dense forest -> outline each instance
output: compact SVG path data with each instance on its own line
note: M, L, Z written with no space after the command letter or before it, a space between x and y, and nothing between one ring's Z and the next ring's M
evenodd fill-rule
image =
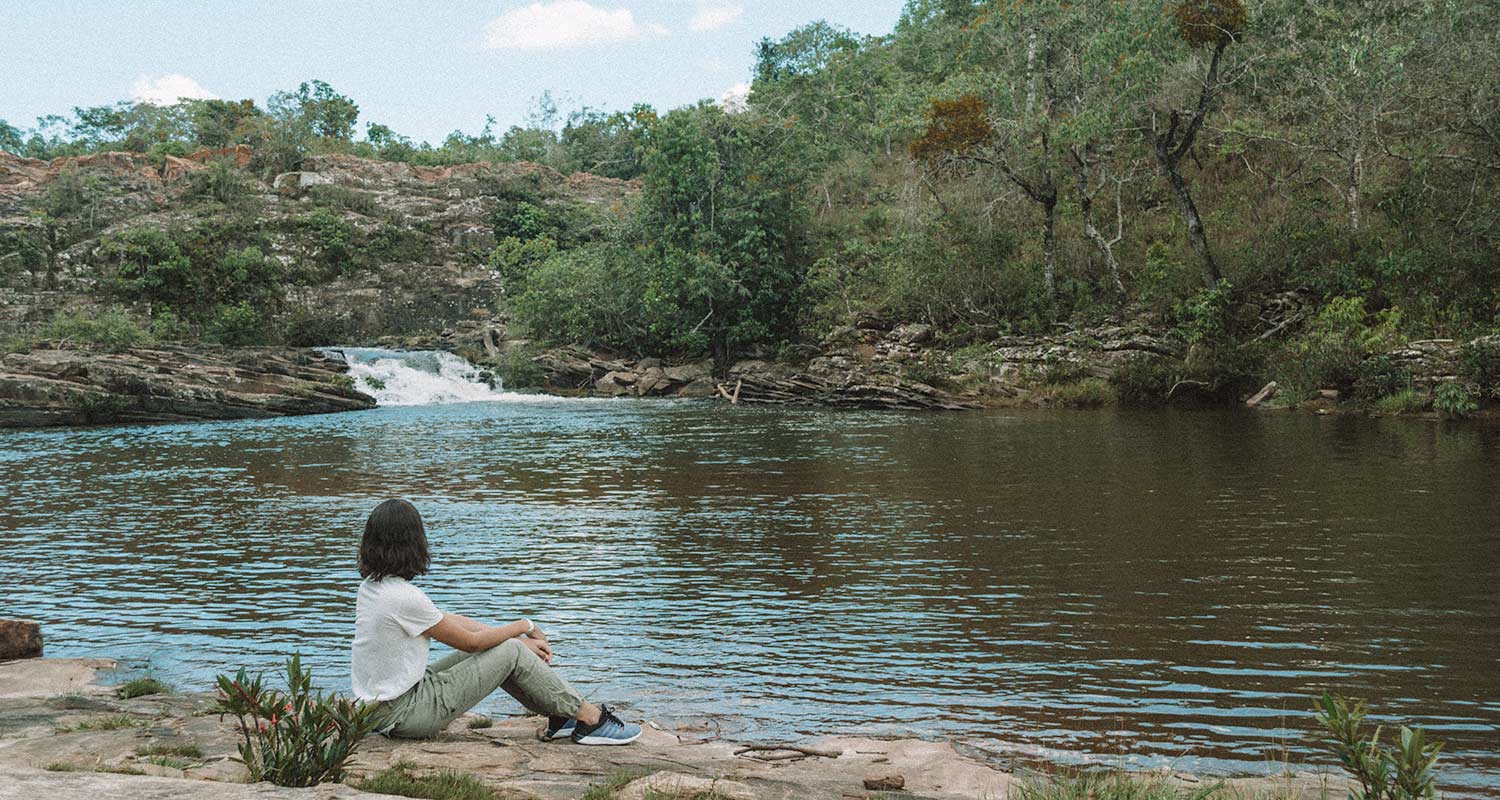
M1500 6L1451 0L1263 0L1114 0L1110 2L911 0L891 34L864 37L819 21L757 44L754 80L745 107L560 111L544 96L530 124L420 144L360 115L358 103L317 80L257 103L191 99L171 106L122 103L43 118L27 131L0 121L0 150L41 160L117 149L166 156L245 143L254 149L249 168L265 181L323 152L426 165L515 160L640 182L639 200L624 219L606 219L512 191L493 218L497 246L485 257L506 280L498 310L541 339L638 354L715 356L721 363L745 353L783 354L840 326L871 318L930 323L951 346L1123 317L1148 318L1183 344L1182 363L1142 366L1119 378L1127 395L1160 396L1160 384L1188 380L1228 395L1271 377L1298 394L1330 386L1374 400L1403 393L1411 378L1380 355L1403 341L1433 337L1470 339L1500 331ZM179 301L181 330L196 332L246 310L247 292L205 309L177 244L142 233L113 241L123 272L112 288L122 300ZM278 277L259 252L236 248L216 255L221 273L271 291ZM1464 355L1471 403L1500 388L1500 348L1471 347ZM35 213L63 216L86 205L87 187L75 185ZM236 177L227 168L203 177L205 195L231 199ZM1294 297L1300 312L1268 326L1263 312L1280 297ZM41 247L14 237L0 244L13 252ZM400 232L392 230L377 246L400 249Z

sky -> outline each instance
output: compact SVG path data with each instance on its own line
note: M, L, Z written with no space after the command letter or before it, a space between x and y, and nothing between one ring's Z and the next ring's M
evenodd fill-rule
M493 114L500 130L526 122L537 97L549 90L563 113L582 106L615 111L641 101L664 109L723 96L750 81L755 43L820 18L870 35L890 32L899 15L903 0L268 0L2 0L0 19L0 118L26 130L41 115L129 99L171 102L177 97L253 98L262 105L269 94L321 78L360 104L360 131L367 122L380 122L411 138L437 143L456 128L475 134Z

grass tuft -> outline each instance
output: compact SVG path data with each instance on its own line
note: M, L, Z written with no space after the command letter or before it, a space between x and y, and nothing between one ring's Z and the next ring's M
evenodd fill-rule
M172 690L170 686L154 678L148 677L141 677L119 685L116 689L116 696L122 699L131 699L143 696L159 694L169 694Z
M1015 787L1017 800L1206 800L1223 796L1224 784L1220 782L1190 787L1177 784L1162 776L1133 775L1122 771L1090 771L1030 776L1018 782Z
M485 716L477 716L468 720L467 728L471 730L478 729L484 729L492 727L494 723L493 719Z
M355 788L367 792L433 800L499 800L497 792L470 775L451 770L442 770L420 775L415 773L416 765L406 761L401 761L389 768L356 783Z
M57 726L54 730L58 733L66 733L88 731L105 731L138 727L146 725L146 720L138 718L125 714L116 714L88 719L69 725Z
M1375 406L1377 411L1383 414L1413 414L1425 412L1427 408L1427 398L1416 390L1408 388L1391 395L1385 396L1376 401Z
M138 756L149 757L172 757L188 759L200 759L204 756L201 748L195 744L177 745L152 744L139 747L135 751Z
M651 774L652 770L623 770L607 776L604 782L591 786L581 795L580 800L611 800L620 789L632 782Z
M1053 405L1064 408L1081 409L1098 408L1112 404L1116 398L1115 392L1105 380L1089 378L1073 382L1043 385L1038 389Z
M42 769L53 772L72 772L81 771L81 768L74 764L68 762L58 761L47 763Z

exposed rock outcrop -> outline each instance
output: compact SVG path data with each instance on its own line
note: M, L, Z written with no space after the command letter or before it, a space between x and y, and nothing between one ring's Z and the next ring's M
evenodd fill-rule
M43 650L43 640L38 622L28 620L0 619L0 661L41 657Z
M160 346L111 353L92 350L43 348L0 356L0 427L28 427L87 424L161 422L270 417L368 409L374 407L375 399L354 389L343 361L306 349L194 349Z

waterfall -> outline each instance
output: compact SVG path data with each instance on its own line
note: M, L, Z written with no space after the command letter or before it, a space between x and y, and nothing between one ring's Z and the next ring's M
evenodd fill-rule
M403 351L373 348L329 348L324 352L340 355L349 365L349 373L357 389L373 396L379 406L401 406L527 399L537 396L505 392L498 377L492 377L465 359L444 351Z

